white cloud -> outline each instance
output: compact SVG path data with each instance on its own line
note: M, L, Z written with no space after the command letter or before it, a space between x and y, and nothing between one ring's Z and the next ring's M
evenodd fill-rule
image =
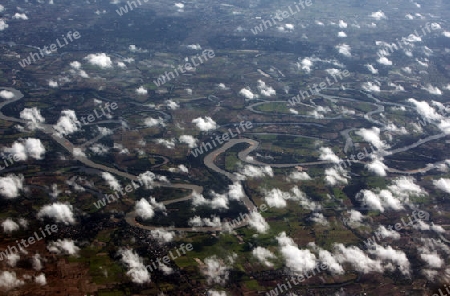
M165 127L164 119L163 119L160 117L157 119L150 117L145 119L144 124L148 127L152 127L160 125L160 126Z
M112 68L113 66L111 59L111 58L104 53L99 53L95 54L90 54L84 58L84 59L88 61L91 65L98 66L103 69L108 68Z
M338 52L343 55L347 57L351 57L352 56L351 51L351 47L349 45L345 44L341 44L336 46L336 49L338 49Z
M206 116L205 118L200 117L192 120L192 123L196 124L196 126L200 131L204 131L215 130L217 127L216 122L210 117Z
M145 220L145 219L149 219L154 217L155 213L155 211L158 211L165 212L166 209L163 203L160 203L156 202L155 198L149 198L150 202L145 199L146 198L141 198L135 205L135 210L138 217L140 217Z
M1 224L3 228L4 233L10 234L11 233L14 231L20 230L19 229L19 225L11 219L9 218L6 219L6 220L1 223Z
M28 20L28 18L25 13L15 13L12 17L12 19L23 20Z
M184 143L189 145L187 146L192 149L193 148L197 147L197 140L191 135L181 135L179 138L180 143Z
M355 134L361 136L364 140L368 142L372 145L379 150L384 150L390 147L390 146L380 139L380 129L377 127L372 127L371 129L367 129L363 128L355 132Z
M347 26L348 26L346 22L342 20L339 20L339 25L338 23L339 28L347 28Z
M378 64L379 63L383 65L389 66L393 64L393 62L386 57L384 55L382 58L381 56L378 60Z
M433 181L433 185L437 188L447 193L450 193L450 179L446 178L440 178L439 180L435 180Z
M119 250L119 254L122 256L121 261L123 263L127 266L128 270L126 274L131 278L132 282L138 284L142 284L151 282L151 278L150 274L146 268L143 263L143 259L139 255L135 253L132 250L124 249Z
M333 152L331 148L327 147L320 147L319 152L320 150L320 154L319 159L323 161L326 161L337 164L340 162L340 158Z
M378 69L374 68L374 66L370 64L366 64L367 69L374 75L377 75L378 73Z
M286 180L290 182L302 181L306 181L311 180L311 177L305 172L293 171L287 178L286 176Z
M38 125L41 123L45 122L45 118L43 118L40 112L40 110L35 107L31 107L33 108L23 108L25 109L20 112L20 118L26 120L30 121L29 125L30 129L35 129L40 126Z
M258 84L257 87L260 91L260 94L266 97L272 97L270 96L276 95L276 91L271 87L266 85L264 81L260 80L258 80Z
M437 87L431 86L433 85L428 84L427 86L422 89L426 90L429 94L436 95L442 95L442 91Z
M80 249L80 248L74 244L76 243L71 239L57 239L59 240L50 242L47 248L50 252L60 254L77 255Z
M299 274L303 274L315 268L317 263L316 256L307 249L299 249L298 247L290 237L287 237L285 232L281 232L276 238L278 242L280 249L280 253L284 256L286 266L293 272Z
M118 191L121 189L121 186L118 181L111 173L107 172L102 172L101 176L113 190Z
M0 31L2 31L8 28L9 26L6 22L5 20L1 19L0 20Z
M23 175L19 175L17 176L12 174L5 177L0 177L0 194L6 198L6 199L10 199L18 197L20 193L19 192L23 189L23 185L24 179Z
M24 285L24 281L17 278L15 272L3 271L4 272L0 273L0 287L5 289L6 290L10 290L18 287Z
M252 99L257 98L257 95L253 94L251 90L244 88L240 90L239 94L243 96L247 99Z
M216 255L204 259L205 267L202 272L206 277L208 285L214 284L225 285L228 280L229 276L229 267L220 259Z
M247 177L253 178L257 178L267 176L265 175L272 177L274 176L272 168L269 166L259 167L251 165L245 165L244 167L240 169L240 174L241 174Z
M254 229L259 233L266 233L270 228L269 224L267 223L260 213L256 212L257 211L252 211L249 215L249 217L248 222L250 227Z
M387 18L384 12L380 10L381 11L373 12L370 16L376 20L386 19Z
M276 259L276 256L269 250L259 246L252 250L252 251L253 256L255 257L262 263L268 267L273 267L274 265L273 263L268 260L271 259Z
M3 148L4 153L13 155L15 159L22 161L26 160L30 157L38 160L43 159L43 156L46 152L45 148L39 139L28 138L19 142L14 142L11 148Z
M62 111L61 112L61 116L58 120L57 124L52 127L55 129L57 135L61 137L67 135L69 135L79 130L79 126L81 126L81 124L78 120L76 116L75 111L71 110L64 110Z
M140 86L137 90L136 88L136 93L139 95L147 95L148 93L147 89L146 89L142 86Z
M68 224L75 224L75 221L74 216L72 210L73 209L72 205L64 204L58 202L50 205L46 205L40 209L40 210L37 215L38 219L39 218L47 217L52 218L57 222L61 222L67 225Z
M151 230L150 233L153 238L157 240L158 240L159 243L167 243L173 241L176 236L174 231L170 231L162 229L157 229L155 230Z
M345 32L341 31L337 33L339 34L337 36L340 38L346 38L347 36L347 34Z
M325 183L330 186L335 186L339 184L347 184L348 182L347 177L348 179L347 173L345 170L338 166L333 168L329 168L325 170Z
M41 274L35 277L35 282L40 285L43 286L47 284L47 282L45 274Z
M0 90L0 97L7 100L12 99L15 97L14 93L10 91L6 90L2 90L1 92Z

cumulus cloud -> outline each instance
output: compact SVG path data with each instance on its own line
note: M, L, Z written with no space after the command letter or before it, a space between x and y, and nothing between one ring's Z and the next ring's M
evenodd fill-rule
M347 26L348 26L346 22L342 20L339 20L339 25L338 23L339 28L347 28Z
M142 86L140 86L137 90L136 88L136 93L139 95L147 95L148 93L147 89L146 89Z
M254 229L259 233L266 233L270 228L269 224L265 221L264 217L259 213L255 211L252 211L249 215L249 217L248 222L250 227Z
M446 178L441 178L438 180L433 180L433 185L437 188L447 193L450 193L450 179Z
M47 282L45 274L41 274L35 277L35 282L40 285L43 286L47 284Z
M299 274L303 274L315 268L317 263L316 257L310 250L306 249L299 249L295 243L292 238L288 237L285 232L281 232L276 238L278 242L280 249L280 253L284 256L286 266L293 272Z
M390 147L390 146L380 139L380 129L377 127L372 127L371 129L367 129L363 128L355 132L355 134L361 136L364 140L368 142L372 145L379 150L384 150Z
M174 149L176 145L175 140L176 139L156 139L155 142L164 146L168 149Z
M188 144L188 147L192 149L193 148L197 147L197 140L191 135L181 135L179 138L180 143Z
M15 231L19 230L19 225L11 219L9 218L6 219L6 220L2 222L3 231L8 234L13 233L11 232Z
M62 111L61 112L61 116L58 120L56 125L52 126L55 130L57 135L61 137L67 135L69 135L79 130L79 128L81 125L76 116L75 111L71 110L64 110Z
M136 253L135 254L132 250L126 249L119 250L119 254L122 256L121 261L128 268L127 275L131 278L132 282L138 284L142 284L151 282L151 278L150 274L146 268L143 263L143 259Z
M289 182L304 181L312 180L311 179L311 177L305 172L294 171L285 179Z
M180 107L179 104L178 105L175 101L169 100L168 99L165 103L168 109L173 110L175 110L179 108Z
M174 231L170 231L162 229L157 229L155 230L151 230L150 233L153 238L157 240L160 244L167 243L173 241L176 236Z
M340 162L340 158L333 152L331 148L327 147L320 147L319 152L320 150L320 154L319 159L323 161L326 161L337 164Z
M142 198L135 204L135 209L137 216L142 218L143 219L149 219L155 216L155 211L158 211L165 212L166 209L163 203L159 203L154 199L156 198L149 198L150 202L145 199L146 198Z
M28 18L26 14L24 13L15 13L12 17L12 19L23 20L28 20Z
M243 197L245 197L245 193L241 183L239 182L235 182L227 187L229 188L228 195L230 200L235 200L237 201L242 200Z
M8 28L9 26L4 19L0 19L0 31L2 31Z
M169 183L169 182L166 177L154 174L154 173L150 171L146 171L138 176L139 182L144 185L146 189L152 189L156 186L158 185L156 181L160 181L162 182Z
M259 167L251 165L245 165L244 167L240 169L239 173L247 177L254 178L258 178L266 176L266 175L272 177L274 176L272 168L268 166Z
M29 138L13 143L12 148L3 148L4 153L13 155L15 160L25 161L30 157L38 160L43 159L43 156L46 152L45 148L39 139Z
M309 219L314 222L323 225L321 226L325 226L329 225L328 221L326 219L323 215L324 214L320 213L314 212L316 213L312 213L311 217Z
M369 163L365 165L369 172L372 172L379 176L387 176L387 172L385 171L389 168L383 163L383 158L379 157L374 157L374 159Z
M202 272L205 276L207 280L208 285L214 284L225 285L228 280L229 276L229 267L224 263L222 259L219 259L215 254L214 256L206 258L204 261L205 266L202 270Z
M335 186L339 184L347 184L348 182L347 178L348 178L347 172L342 168L338 166L335 167L326 169L325 172L325 183L330 186Z
M370 74L377 75L378 73L378 69L376 69L373 65L369 64L366 64L366 68L372 73Z
M39 127L39 124L45 122L45 120L42 116L40 112L40 110L35 107L31 107L33 108L23 108L25 109L20 112L20 118L31 122L28 124L29 128L33 130Z
M113 62L112 64L111 58L104 53L99 53L95 54L90 54L83 59L87 60L91 65L97 66L103 69L108 68L112 68L113 66Z
M365 91L372 92L380 92L380 86L374 83L370 82L365 82L367 83L363 83L362 87Z
M59 240L50 242L48 246L47 247L48 251L53 253L62 254L75 255L79 253L80 248L74 244L76 243L71 239L66 239L68 238L61 240L60 238Z
M434 95L442 95L442 91L437 87L433 86L429 84L427 84L427 86L422 89L426 90L429 94Z
M59 203L54 203L50 205L46 205L40 209L40 210L37 215L37 218L41 218L46 217L54 219L57 222L61 222L67 225L70 224L75 224L74 213L73 215L72 209L73 209L72 205L64 204L57 202Z
M299 67L308 74L311 72L311 68L313 65L313 60L307 57L300 62Z
M2 90L1 92L0 90L0 97L7 100L12 99L15 97L14 93L10 91L6 90Z
M202 218L199 216L194 216L188 220L188 225L192 226L193 227L211 227L218 228L222 226L221 220L220 217L214 216L213 216L210 218Z
M5 289L6 290L10 290L18 287L24 285L24 281L17 278L15 272L3 271L4 272L0 273L0 287ZM1 30L1 25L0 28Z
M244 88L240 90L239 95L241 95L247 99L248 99L248 100L257 98L258 96L252 93L252 91L246 88Z
M266 85L266 84L264 81L260 80L258 80L258 84L257 87L260 92L260 94L266 97L270 97L271 96L276 95L276 91L271 87Z
M346 38L347 36L347 34L345 32L341 31L337 33L339 34L337 36L340 38Z
M217 127L216 122L210 117L206 116L205 118L200 117L192 120L192 123L196 124L196 126L200 131L204 131L215 130Z
M386 66L390 66L394 63L386 57L384 56L383 56L381 57L377 60L379 64L386 65Z
M0 195L1 195L7 199L10 199L18 197L20 195L20 191L23 190L23 185L24 179L23 175L16 175L12 174L5 177L0 177Z
M158 126L158 125L163 127L166 126L163 119L160 117L158 117L158 119L150 117L149 117L144 120L144 124L149 127L151 127Z
M194 207L198 206L203 205L207 206L213 209L228 209L229 207L229 201L227 195L223 194L218 194L214 192L211 193L212 197L212 199L206 199L203 195L196 192L193 194L192 204Z
M339 44L341 45L337 45L336 48L340 54L344 55L346 57L350 57L352 56L351 51L351 47L349 45L345 44Z
M102 172L101 176L113 190L118 191L121 189L121 186L119 182L111 173L107 172Z
M381 11L373 12L370 16L376 20L386 19L387 18L384 12L380 10Z
M259 260L262 263L268 267L273 267L274 265L273 263L268 260L271 259L276 259L276 256L269 250L265 248L259 246L252 250L252 252L253 256Z

